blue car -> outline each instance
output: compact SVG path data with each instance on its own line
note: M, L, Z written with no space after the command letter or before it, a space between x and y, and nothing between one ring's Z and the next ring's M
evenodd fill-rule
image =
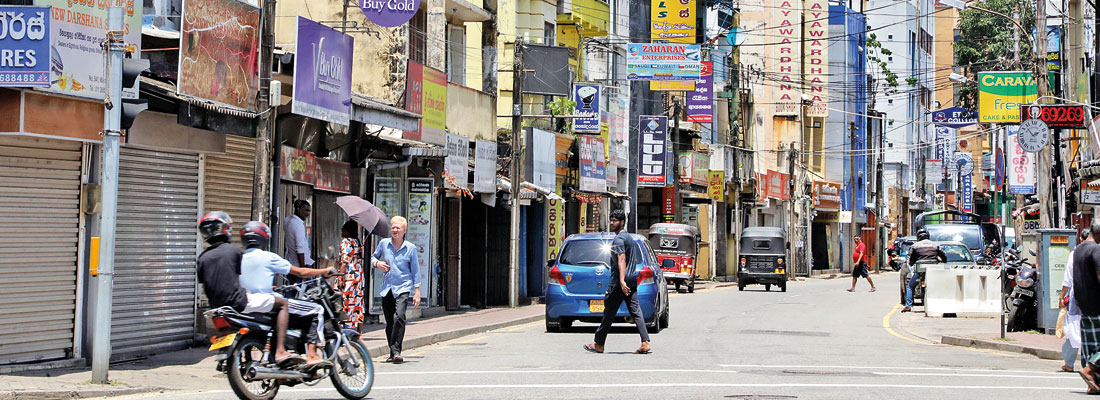
M609 285L610 274L611 245L615 235L606 233L573 234L565 240L558 259L549 261L548 286L546 296L545 320L547 331L554 332L569 329L575 321L594 323L599 323L603 315L605 294ZM650 332L655 333L668 326L669 314L667 284L661 268L649 243L642 235L632 234L636 251L632 259L643 261L637 265L639 286L636 291L646 324ZM616 322L625 322L628 315L625 301L618 309Z

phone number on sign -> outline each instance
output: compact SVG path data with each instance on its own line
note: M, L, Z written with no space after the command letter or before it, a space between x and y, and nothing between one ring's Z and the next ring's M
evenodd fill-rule
M35 73L8 73L0 72L0 84L49 84L49 72Z

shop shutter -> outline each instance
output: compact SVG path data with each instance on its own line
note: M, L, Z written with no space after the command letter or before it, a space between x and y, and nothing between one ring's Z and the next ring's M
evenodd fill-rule
M79 228L82 143L20 136L0 136L0 364L62 358L69 356L73 349Z
M206 155L204 169L204 198L203 213L218 210L227 212L232 219L234 229L239 228L252 219L253 179L255 170L256 140L232 135L226 135L226 153Z
M123 148L120 155L118 224L111 335L113 358L117 359L187 347L192 341L195 322L196 278L195 263L199 241L197 226L200 204L199 155Z

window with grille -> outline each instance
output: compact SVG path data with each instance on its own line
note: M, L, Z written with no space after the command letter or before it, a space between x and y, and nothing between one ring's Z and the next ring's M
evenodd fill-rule
M426 45L427 41L426 26L426 14L423 7L418 10L409 23L409 60L421 64L426 64Z
M447 66L448 80L459 85L465 85L466 75L465 65L466 57L466 51L465 28L461 25L448 25L448 34L447 51L448 59Z

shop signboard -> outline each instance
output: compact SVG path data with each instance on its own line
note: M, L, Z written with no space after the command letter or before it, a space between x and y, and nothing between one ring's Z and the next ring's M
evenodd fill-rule
M423 65L410 60L407 65L406 78L405 105L405 110L418 114L422 114L423 102ZM416 140L420 140L422 121L418 121L418 128L414 131L403 131L402 137L406 139ZM448 141L450 136L448 135Z
M474 191L480 193L495 193L497 188L496 182L497 150L497 144L494 142L475 140L475 147Z
M407 73L407 84L406 93L413 103L419 94L420 101L420 111L422 115L419 132L405 131L403 137L407 139L416 140L428 143L442 145L446 145L446 112L447 90L447 77L445 73L423 65L410 61ZM415 106L411 107L407 106L411 111L415 110Z
M627 79L632 80L645 80L649 81L658 80L678 81L687 80L694 81L699 78L701 66L701 46L696 44L667 44L645 43L632 43L628 45L627 64Z
M375 177L374 205L378 207L388 218L398 215L401 209L401 187L402 179L393 177Z
M692 80L672 81L658 81L654 80L649 82L651 91L677 91L686 92L695 90L696 82Z
M51 83L50 79L51 11L50 7L12 6L0 6L0 87L49 87Z
M604 147L603 142L599 138L587 136L578 136L580 177L579 187L581 191L599 193L606 192L606 164L604 154Z
M938 159L930 159L925 161L925 181L931 183L942 182L944 178L943 161Z
M698 123L712 123L714 110L713 103L713 62L703 62L699 79L695 81L695 89L687 94L686 104L687 112L687 121Z
M1015 194L1036 194L1036 155L1024 150L1018 143L1018 126L1007 126L1009 143L1007 147L1011 150L1008 155L1010 163L1008 188L1010 193Z
M444 161L444 172L447 177L445 181L449 186L467 189L469 185L468 169L469 149L469 139L463 136L452 134L447 134L447 144L446 148L447 154Z
M557 199L548 199L547 230L547 259L556 259L562 243L564 240L564 201Z
M768 196L778 200L789 200L788 178L789 174L779 172L768 169L767 176Z
M978 113L972 110L960 107L949 108L933 111L932 116L932 121L934 125L939 126L958 129L979 123L978 122Z
M281 177L285 180L311 185L315 182L317 171L316 159L313 153L283 145L282 148L282 156Z
M769 25L774 26L775 30L770 32L768 41L774 43L770 57L775 62L774 67L768 68L776 74L769 78L775 82L773 97L775 101L773 115L780 116L799 116L802 102L800 89L802 85L802 29L798 28L802 25L803 3L798 1L783 1L777 4L771 10L772 19Z
M1100 190L1092 189L1082 189L1080 196L1081 204L1100 205Z
M380 26L390 28L399 26L408 22L415 14L420 7L421 0L359 0L360 8L364 15L373 23Z
M835 182L821 181L815 181L812 186L813 196L813 208L820 211L838 211L841 207L841 185Z
M416 245L418 252L418 256L420 279L422 288L421 293L421 303L424 307L428 307L428 299L433 292L432 287L433 255L435 254L432 241L433 203L433 178L408 178L408 197L406 217L407 223L406 240Z
M49 60L50 74L50 88L44 90L75 96L97 99L104 99L108 92L105 80L105 60L101 44L106 38L108 9L103 6L104 1L36 0L35 5L52 7L50 14L50 51L36 56L42 64ZM141 44L142 6L126 7L123 16L125 26L123 40L127 48L140 55ZM124 88L123 98L137 98L138 94L136 88Z
M342 193L350 193L350 164L343 162L319 158L315 158L317 169L315 176L314 185L316 189Z
M725 182L724 171L718 170L709 170L708 191L709 197L713 200L719 202L724 202L725 192Z
M334 29L300 16L297 20L297 42L294 69L292 113L345 126L349 125L351 110L351 99L353 38Z
M180 95L207 100L233 108L255 112L258 106L259 70L258 66L260 15L260 8L238 0L186 0L183 4L183 18L180 39L178 81L177 90ZM102 64L102 57L96 45L97 55L94 63ZM140 37L140 22L130 29L136 31Z
M679 43L697 43L696 37L697 21L696 15L697 9L696 0L663 0L653 2L651 13L651 41L656 42Z
M805 9L804 13L803 34L805 39L803 43L804 49L804 56L802 60L806 93L812 103L806 108L805 115L809 117L825 118L829 114L827 94L829 76L829 22L829 4L827 0L806 0L804 5Z
M601 108L602 86L596 83L592 83L576 82L573 87L573 99L576 104L573 115L578 118L573 118L573 130L577 133L585 133L598 134L601 130L601 123L600 118Z
M527 158L530 162L529 168L525 169L528 175L528 180L534 185L551 190L555 189L555 135L551 132L535 128L530 128L528 133L530 140L528 147L529 154Z
M708 185L707 176L710 156L696 152L681 152L679 157L680 177L679 182L700 185Z
M675 188L670 186L662 188L662 219L666 222L672 222L675 218L675 207L676 203Z
M1051 128L1088 129L1090 122L1084 105L1069 105L1065 104L1049 105L1033 105L1021 105L1021 120L1026 121L1032 119L1039 119Z
M972 174L967 173L962 175L961 180L961 210L964 212L973 212L973 195Z
M1034 102L1037 97L1037 85L1032 72L1020 71L1016 72L978 72L979 96L979 122L987 123L1020 123L1020 105Z
M639 116L640 142L638 181L638 186L649 187L664 187L666 183L665 169L670 167L670 160L666 158L666 145L668 117L663 116Z

